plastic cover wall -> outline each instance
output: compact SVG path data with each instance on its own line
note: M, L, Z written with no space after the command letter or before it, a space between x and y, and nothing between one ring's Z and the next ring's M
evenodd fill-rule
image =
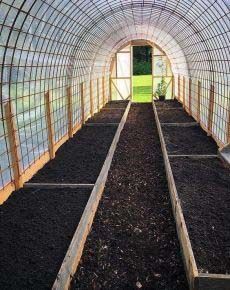
M89 101L89 82L91 78L95 84L102 75L106 75L106 93L109 94L108 79L111 58L119 47L128 41L134 39L147 39L156 43L165 51L171 62L175 80L175 93L178 94L178 76L192 77L193 83L192 91L195 97L197 93L197 81L202 80L201 98L202 102L202 122L207 123L206 109L208 105L210 84L215 86L214 116L213 131L217 139L224 143L228 142L226 135L229 115L229 8L226 1L222 0L155 0L149 1L123 0L6 0L0 0L0 96L1 100L0 143L0 187L4 186L13 180L8 134L6 127L4 106L10 99L14 112L19 140L20 161L23 171L35 162L48 149L47 128L45 117L45 93L49 90L52 100L52 108L54 112L55 141L60 140L67 132L67 115L66 88L71 85L73 97L73 119L75 124L80 121L81 116L80 101L80 83L84 82L84 89ZM93 92L96 107L97 94L101 92L101 84L93 85ZM87 114L89 110L89 103L85 108ZM195 110L195 101L192 108Z

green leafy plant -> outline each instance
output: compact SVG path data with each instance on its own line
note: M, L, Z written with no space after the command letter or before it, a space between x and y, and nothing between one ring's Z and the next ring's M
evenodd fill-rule
M166 95L167 91L167 82L166 82L164 77L163 76L161 80L159 84L158 82L157 88L154 94L154 97L162 101L165 100Z

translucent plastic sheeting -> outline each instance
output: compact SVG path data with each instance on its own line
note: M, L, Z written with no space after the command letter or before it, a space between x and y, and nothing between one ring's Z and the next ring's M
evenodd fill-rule
M47 130L44 100L46 92L50 92L54 114L55 143L67 133L67 114L66 87L71 86L73 97L73 123L78 124L81 119L80 83L84 82L87 97L89 93L89 80L93 78L93 84L94 107L96 107L98 95L102 93L102 84L94 84L102 75L106 76L106 92L109 93L109 78L111 58L120 47L129 41L135 39L144 39L152 41L161 47L166 53L170 60L175 80L175 94L178 89L178 76L191 77L196 85L198 80L202 80L202 121L207 124L207 120L210 84L215 86L215 98L213 130L218 139L223 143L227 142L226 131L228 126L229 102L229 13L228 2L223 0L198 0L194 1L186 0L155 0L149 1L122 0L0 0L0 82L1 114L1 155L0 184L4 185L13 179L12 173L11 154L8 144L8 138L4 116L4 106L8 101L12 102L19 140L20 162L24 170L38 159L47 149ZM89 104L85 109L88 114Z

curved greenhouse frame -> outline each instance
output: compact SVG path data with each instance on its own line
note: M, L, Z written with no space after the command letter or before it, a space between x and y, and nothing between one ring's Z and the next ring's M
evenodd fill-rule
M138 39L152 41L165 51L171 62L174 76L174 94L182 102L189 113L198 119L205 130L214 137L220 147L229 142L230 135L229 116L229 8L225 0L172 1L129 1L101 0L95 1L45 0L1 0L0 5L0 58L1 68L0 72L1 86L1 148L0 157L1 167L0 182L2 199L3 201L14 188L18 188L31 177L31 172L35 172L53 157L57 148L77 131L83 121L99 109L110 97L110 66L112 58L120 47L126 43ZM198 107L198 93L200 102Z

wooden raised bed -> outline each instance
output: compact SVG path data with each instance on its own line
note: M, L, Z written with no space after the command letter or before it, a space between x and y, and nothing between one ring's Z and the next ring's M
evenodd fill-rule
M174 178L164 138L156 107L153 101L153 108L159 134L166 172L172 205L174 217L175 217L176 225L182 253L187 277L189 284L190 290L230 290L230 275L226 274L220 274L200 273L198 270L197 265L188 232L183 213L182 208ZM196 237L199 238L203 237Z
M63 289L68 289L72 278L77 268L80 261L86 239L90 231L97 208L103 192L112 160L121 132L122 131L128 115L131 103L129 102L118 127L112 143L103 166L95 184L92 191L89 199L77 228L65 257L62 264L53 286L52 289Z

